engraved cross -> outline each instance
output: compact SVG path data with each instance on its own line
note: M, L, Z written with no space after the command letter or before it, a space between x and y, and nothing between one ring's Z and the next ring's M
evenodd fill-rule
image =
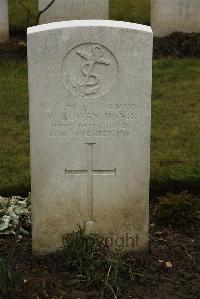
M87 161L88 165L86 170L73 170L65 169L65 174L68 175L87 175L87 199L88 209L87 211L88 221L94 221L93 212L93 187L93 176L97 176L108 175L115 176L116 174L116 168L111 170L98 170L94 169L93 164L93 148L95 144L96 143L86 143L88 150L88 157Z

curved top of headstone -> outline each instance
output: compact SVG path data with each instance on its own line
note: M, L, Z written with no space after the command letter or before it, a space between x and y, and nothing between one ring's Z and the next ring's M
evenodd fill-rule
M130 29L138 31L142 31L152 33L151 27L149 26L133 23L120 21L106 20L72 20L74 21L69 21L55 22L36 26L30 27L27 30L27 34L31 34L44 31L54 30L66 28L81 27L108 27L119 28Z

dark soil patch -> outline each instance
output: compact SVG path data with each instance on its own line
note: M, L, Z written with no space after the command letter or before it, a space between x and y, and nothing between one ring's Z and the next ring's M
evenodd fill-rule
M199 179L193 177L193 178L181 181L175 180L166 180L161 182L157 180L153 179L151 179L150 184L150 196L151 200L153 200L158 196L164 195L169 192L176 193L178 193L182 191L183 190L188 190L188 192L194 195L198 195L197 196L200 194L200 190Z
M5 43L0 44L0 59L19 59L26 58L27 54L27 48L26 41L23 39L10 39L10 41Z
M121 293L117 298L130 299L130 298L163 299L183 298L188 299L200 299L200 227L199 223L193 224L195 225L182 228L182 231L161 227L151 224L150 244L148 252L133 253L129 253L127 258L133 260L135 273L138 273L133 280L127 281ZM11 297L0 295L1 299L7 299L12 298L19 299L44 299L42 298L57 299L87 299L104 298L99 296L99 292L93 287L86 287L83 283L77 282L77 278L75 274L67 273L62 266L54 256L49 256L41 258L32 256L30 238L17 243L15 262L23 267L23 274L24 283L23 290L17 295ZM0 256L7 254L8 250L11 245L12 240L0 239Z
M172 34L168 36L163 38L154 38L154 52L153 54L154 58L159 58L167 56L173 56L178 58L189 57L200 57L200 33L172 33Z

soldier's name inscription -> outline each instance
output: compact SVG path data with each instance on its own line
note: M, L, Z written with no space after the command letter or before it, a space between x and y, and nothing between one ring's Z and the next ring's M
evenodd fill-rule
M68 137L72 136L76 137L80 136L93 137L125 136L131 135L130 124L134 119L135 113L135 109L134 104L128 104L122 103L116 104L109 103L105 105L101 104L99 107L96 103L90 104L74 104L68 105L56 103L54 104L44 104L43 102L42 107L44 110L46 116L49 129L49 133L51 137Z

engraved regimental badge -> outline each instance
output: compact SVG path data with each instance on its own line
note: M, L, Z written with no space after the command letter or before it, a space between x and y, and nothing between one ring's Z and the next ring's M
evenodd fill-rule
M68 52L65 57L63 63L63 77L66 88L70 90L74 94L80 97L87 98L96 98L106 94L111 90L115 83L117 79L118 75L118 65L115 57L112 52L103 46L98 44L87 43L79 45Z

